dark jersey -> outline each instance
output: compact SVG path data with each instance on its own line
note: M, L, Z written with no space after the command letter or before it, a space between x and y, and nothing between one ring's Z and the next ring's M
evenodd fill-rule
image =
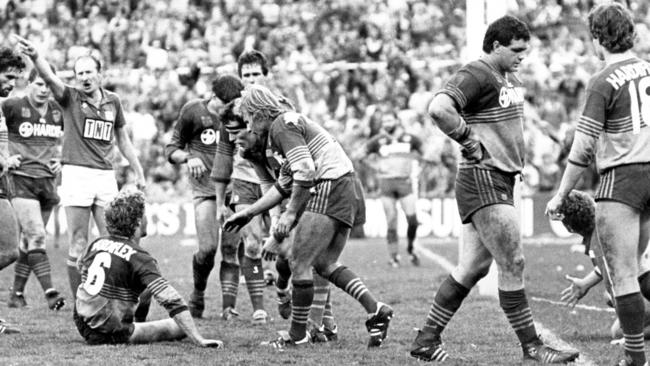
M49 168L52 159L60 156L59 148L63 131L62 109L55 101L49 101L46 113L41 116L40 112L30 104L27 96L20 98L9 98L2 103L2 109L6 118L9 136L10 155L21 154L21 165L11 173L35 178L54 177Z
M577 165L588 166L595 155L597 167L600 172L619 165L650 162L650 104L650 95L647 90L650 85L650 63L634 57L607 66L591 78L587 86L585 107L579 120L570 154L569 161Z
M422 142L417 136L403 132L396 135L392 135L382 132L369 140L366 144L366 149L367 153L373 153L378 155L379 159L377 166L378 178L410 178L413 170L413 161L417 159L417 155L422 155Z
M169 313L171 317L187 309L185 302L160 274L157 263L154 258L135 243L123 237L110 236L97 239L89 245L80 263L80 269L82 276L82 283L77 290L76 309L79 315L89 327L104 333L112 333L128 328L134 320L134 313L138 303L138 297L146 289L150 289L154 297Z
M193 190L194 196L214 196L215 192L214 185L211 181L209 172L213 165L213 162L220 133L219 134L220 123L217 116L210 112L207 107L207 101L202 99L195 99L185 104L181 110L179 117L173 128L173 134L171 142L166 146L165 151L166 156L170 159L172 153L177 150L186 150L191 156L200 158L207 170L201 177L197 178L190 175L189 180Z
M455 73L440 92L448 95L455 101L461 116L472 129L472 138L481 142L489 154L488 158L476 163L472 163L463 157L460 162L460 166L475 166L488 169L496 169L506 172L519 172L523 169L525 149L523 135L523 116L524 94L521 82L511 74L503 76L483 61L479 60L467 64Z
M87 167L96 169L113 170L112 163L113 149L115 145L115 130L121 128L126 124L122 106L119 97L114 93L101 88L103 97L98 108L89 102L87 96L80 90L66 85L62 98L56 99L63 109L64 131L62 153L62 163Z

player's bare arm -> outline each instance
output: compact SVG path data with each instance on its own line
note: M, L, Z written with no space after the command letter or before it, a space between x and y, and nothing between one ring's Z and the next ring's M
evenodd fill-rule
M50 88L56 100L62 97L65 89L65 84L52 70L50 66L46 60L40 56L33 43L26 39L12 33L12 38L17 44L17 49L31 60L38 71L40 75Z
M146 185L145 181L146 182L143 169L136 155L135 150L126 130L123 128L115 128L115 134L116 144L119 150L129 163L131 167L134 171L136 175L136 186L140 189L144 189Z
M199 332L188 310L186 310L176 314L173 318L174 320L190 339L193 343L201 347L223 348L223 342L217 340L207 339L202 336Z
M444 133L458 143L463 147L463 154L469 159L481 160L484 156L484 152L479 141L476 140L471 137L471 131L469 127L461 117L456 108L456 104L452 98L445 94L437 94L430 104L427 112L434 122L440 129Z
M193 177L198 178L202 176L207 170L206 166L199 157L192 156L189 152L183 150L177 149L170 154L169 160L175 164L187 164L188 170Z
M229 232L238 231L250 221L253 217L262 213L279 204L285 197L275 185L257 201L245 209L232 215L223 223L223 229Z

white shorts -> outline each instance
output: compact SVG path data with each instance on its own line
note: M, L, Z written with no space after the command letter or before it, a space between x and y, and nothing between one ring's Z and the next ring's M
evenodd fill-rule
M117 184L114 171L97 169L74 165L64 165L62 168L61 186L59 192L62 206L71 206L88 207L95 205L103 207L113 200L118 193Z

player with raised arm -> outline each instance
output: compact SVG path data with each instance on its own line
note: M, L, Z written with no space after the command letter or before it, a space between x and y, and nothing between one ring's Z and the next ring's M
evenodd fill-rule
M214 261L219 242L220 223L216 222L216 205L215 184L211 177L211 173L220 136L221 123L217 117L224 105L234 99L239 97L244 87L240 80L232 75L218 76L212 83L212 95L210 99L194 99L184 105L174 126L172 139L165 149L165 154L170 162L176 164L187 164L192 190L198 243L199 247L192 260L194 287L188 304L192 317L201 318L205 307L204 292L206 290L208 277L214 266ZM237 253L240 237L236 234L223 232L221 236L222 272L238 264ZM232 292L234 286L238 286L238 275L222 283L222 304L225 312L228 307L234 308Z
M23 237L20 246L20 253L15 265L14 283L8 302L8 307L23 307L27 305L23 294L30 272L34 272L44 292L49 309L58 310L65 305L64 297L53 287L49 260L46 250L46 233L45 228L54 207L60 201L57 192L56 177L61 168L60 159L60 141L63 131L62 111L56 102L50 99L51 91L36 69L31 69L28 78L27 96L10 98L1 103L8 127L10 155L9 164L14 189L11 201L15 211Z
M19 255L18 251L19 230L17 220L13 209L9 201L9 188L8 175L9 165L8 161L9 157L8 130L5 117L0 108L0 223L2 223L2 228L0 231L0 270L5 268L17 260ZM0 47L0 97L7 97L15 86L17 80L20 76L25 68L25 64L21 56L12 50L6 47ZM18 328L0 319L0 334L11 334L20 332Z
M120 98L115 94L101 87L102 75L101 61L89 54L76 59L73 66L77 87L66 85L52 70L47 62L38 52L31 42L18 36L14 35L19 50L31 59L40 75L51 89L53 97L61 106L63 110L64 130L62 152L62 161L61 203L65 208L70 243L67 264L69 281L73 298L81 279L76 263L88 242L90 218L92 214L100 235L106 235L106 226L104 221L103 208L117 193L117 185L111 159L113 149L116 145L135 172L136 186L143 190L145 186L144 173L125 127L126 123Z
M312 267L322 276L357 300L367 312L366 328L370 334L369 347L379 347L384 342L393 312L391 307L376 300L358 276L337 260L345 246L352 227L365 221L365 208L362 189L359 181L356 177L351 162L337 141L320 126L286 105L266 87L250 84L242 95L241 112L252 133L258 134L264 143L267 159L270 164L287 165L275 184L262 198L246 209L236 213L226 220L224 226L225 230L238 230L249 222L251 218L280 203L286 197L290 198L272 233L279 237L293 236L290 259L292 278L292 309L290 330L268 344L278 349L308 343L307 321L314 294Z
M486 30L483 42L484 57L465 65L454 74L430 104L428 111L434 122L444 133L460 144L463 158L460 162L456 180L456 198L463 226L463 242L458 264L437 290L424 325L416 337L410 351L411 356L426 361L445 361L449 356L442 347L441 334L474 285L487 274L492 261L496 261L498 272L498 293L500 305L521 344L524 359L550 363L567 363L578 358L578 352L563 352L545 345L538 337L524 287L524 258L520 236L518 212L513 205L513 189L516 176L521 173L524 161L523 116L524 94L521 84L514 74L527 52L530 35L527 26L515 17L504 16L491 23Z
M82 275L82 282L77 292L74 314L74 321L79 332L88 344L147 343L183 339L186 335L195 344L202 347L223 347L223 342L202 337L195 325L184 301L175 289L161 276L156 260L140 246L140 239L146 235L145 200L142 192L125 190L119 193L115 199L109 203L105 211L105 218L109 235L98 239L88 245L80 262L80 271ZM171 319L139 323L134 323L134 313L138 303L138 298L145 290L149 291L159 304L167 310Z
M594 7L588 15L588 23L596 53L605 63L605 67L590 79L586 92L585 105L577 126L566 169L556 194L547 204L547 212L553 219L561 218L559 209L587 167L595 158L600 177L599 187L595 195L596 207L596 230L610 271L617 315L624 335L624 357L618 365L645 365L646 361L643 332L644 320L644 297L650 298L650 276L645 276L639 283L639 255L645 252L650 236L650 185L646 184L650 176L650 110L648 106L650 78L650 64L636 56L632 50L636 33L633 17L625 7L618 3L608 3Z

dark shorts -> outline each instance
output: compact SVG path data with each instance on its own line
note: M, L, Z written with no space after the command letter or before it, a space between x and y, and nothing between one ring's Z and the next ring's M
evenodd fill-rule
M90 345L115 344L123 344L128 343L129 340L134 331L135 326L132 323L129 327L118 332L110 333L103 333L89 327L77 313L75 308L73 312L73 318L76 326L80 334L86 341Z
M462 223L466 224L471 222L471 216L480 209L489 205L500 204L514 205L513 194L513 190L516 174L478 168L464 168L458 170L455 187L456 197L458 208Z
M378 183L380 194L384 196L390 197L396 199L400 199L413 193L413 189L412 182L410 178L380 178Z
M311 197L306 206L306 211L312 212L329 216L341 222L347 226L351 227L365 223L366 218L365 213L365 203L363 191L360 181L353 172L334 180L324 180L320 181L312 188L313 192Z
M249 182L242 180L236 179L232 179L232 191L229 204L234 211L234 206L243 204L248 205L255 203L258 199L262 197L261 185Z
M56 178L35 178L18 175L12 175L13 191L12 197L31 199L39 201L43 209L50 209L60 202L60 199L57 193Z
M637 209L642 210L650 208L650 163L643 163L641 164L632 164L619 166L606 170L600 177L600 182L595 197L595 201L616 201Z

